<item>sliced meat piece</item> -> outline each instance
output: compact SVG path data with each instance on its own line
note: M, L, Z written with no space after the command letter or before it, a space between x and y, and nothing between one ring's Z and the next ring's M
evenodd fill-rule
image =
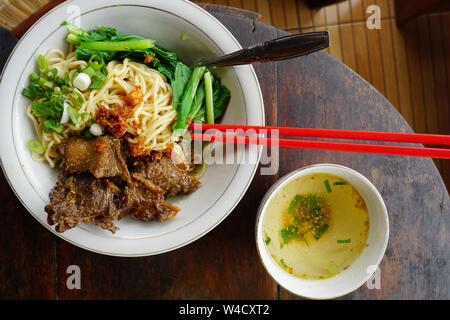
M140 173L145 177L166 191L168 196L175 196L179 194L188 194L198 189L201 183L195 176L191 175L186 172L181 170L166 156L163 156L158 159L157 158L151 159L150 158L136 162L136 172Z
M72 138L65 143L61 149L64 155L64 162L65 170L68 174L79 173L85 172L90 170L95 167L96 159L97 155L96 154L95 144L92 141L79 138Z
M91 172L96 178L121 177L122 180L130 182L130 175L125 161L121 151L121 142L108 136L103 136L92 140L87 140L79 138L73 138L68 140L63 149L64 157L64 169L67 174L74 174L86 172Z
M102 180L96 179L89 175L81 175L66 177L61 175L57 184L50 194L50 204L45 207L45 210L48 214L48 223L52 225L56 224L56 231L63 232L75 227L81 223L91 224L95 224L114 233L117 229L114 223L119 213L115 204L118 197L118 187L106 179Z
M164 200L164 195L165 191L146 178L144 178L141 174L135 173L132 176L132 183L128 184L124 189L123 197L120 205L122 210L136 219L144 221L156 220L163 221L167 220L173 217L178 213L180 209Z

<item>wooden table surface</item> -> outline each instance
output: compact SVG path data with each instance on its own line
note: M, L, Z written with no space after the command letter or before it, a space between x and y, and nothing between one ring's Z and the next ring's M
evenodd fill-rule
M342 299L450 299L450 201L446 188L432 160L428 159L300 150L283 149L280 153L280 170L277 176L261 176L258 172L250 188L237 208L222 224L201 239L185 247L163 255L140 258L119 258L103 256L80 249L57 238L32 218L16 198L3 175L0 179L1 222L3 226L0 236L0 298L81 299L290 299L297 298L281 288L268 276L258 258L254 238L255 217L260 200L274 181L290 171L306 165L329 162L346 165L366 175L381 192L389 211L390 239L386 254L381 264L381 290L371 290L364 286ZM319 53L288 61L255 66L261 85L265 103L267 124L271 125L411 132L410 128L394 108L383 96L351 70L325 53ZM230 8L206 5L206 9L223 22L244 46L281 36L284 32L257 22L258 14ZM67 290L67 268L70 264L81 267L81 290Z

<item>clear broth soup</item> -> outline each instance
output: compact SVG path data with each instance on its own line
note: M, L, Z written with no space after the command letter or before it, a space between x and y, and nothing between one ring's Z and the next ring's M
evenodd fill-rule
M303 279L316 280L333 277L349 267L357 258L367 245L369 222L368 211L364 200L357 190L347 181L334 175L322 173L314 173L299 178L291 182L283 189L274 196L268 205L263 226L263 234L266 247L272 257L280 267L295 276Z

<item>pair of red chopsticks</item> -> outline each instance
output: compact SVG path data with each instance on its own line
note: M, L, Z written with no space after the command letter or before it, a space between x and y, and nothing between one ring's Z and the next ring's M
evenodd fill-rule
M445 159L450 159L450 149L431 148L414 146L382 145L359 143L285 139L260 137L256 136L253 133L266 135L276 134L282 136L287 136L344 139L363 140L385 142L395 142L446 146L450 146L450 135L423 134L411 133L382 132L305 128L276 127L264 126L227 125L225 124L190 124L189 129L194 131L191 136L195 140L209 142L224 142L238 144L254 144L266 146L277 145L281 147L326 150L346 152L352 152L371 153L395 155L438 158ZM237 130L241 133L235 135L228 134ZM252 132L253 135L242 135L242 132ZM207 130L214 130L213 134L203 132ZM200 129L202 133L198 133Z

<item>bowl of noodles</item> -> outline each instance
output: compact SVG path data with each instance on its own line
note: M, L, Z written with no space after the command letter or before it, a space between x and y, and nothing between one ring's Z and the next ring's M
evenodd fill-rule
M126 0L118 4L112 0L89 2L71 0L57 7L40 19L22 38L10 57L2 75L0 86L4 112L0 126L2 137L0 152L3 170L12 188L24 206L41 224L63 239L82 248L106 255L125 256L153 255L173 250L196 240L211 230L230 214L245 193L256 171L258 162L247 159L259 159L260 150L256 148L233 149L234 163L205 163L190 138L192 124L217 123L264 125L264 107L257 78L251 66L212 69L191 66L193 58L225 54L241 49L239 43L224 26L202 8L183 0L170 1ZM212 147L200 142L200 147Z

